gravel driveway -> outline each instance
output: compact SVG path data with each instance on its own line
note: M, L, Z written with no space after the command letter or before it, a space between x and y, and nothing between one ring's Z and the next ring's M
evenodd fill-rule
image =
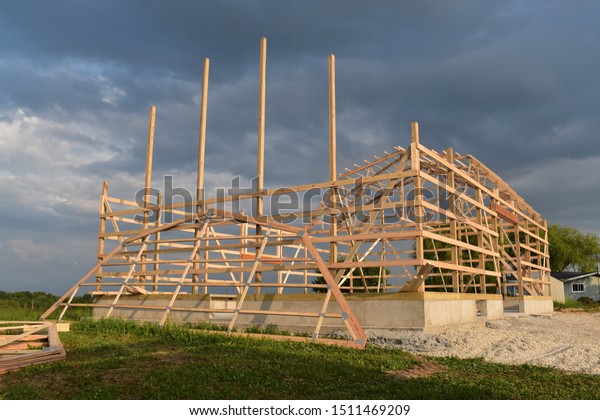
M482 357L489 361L508 364L521 364L526 363L554 367L569 371L594 374L600 374L600 313L559 312L545 316L528 316L508 317L483 323L455 327L436 334L411 331L367 330L370 342L378 345L400 347L410 352L438 356L455 356L463 358Z

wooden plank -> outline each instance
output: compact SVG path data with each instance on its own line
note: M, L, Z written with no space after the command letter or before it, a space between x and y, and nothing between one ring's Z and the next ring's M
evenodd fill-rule
M55 324L45 322L41 323L27 322L20 326L24 332L17 337L17 341L12 336L10 340L3 340L2 345L2 351L0 351L0 374L20 369L26 366L60 360L64 360L66 354L58 335ZM40 340L44 339L44 344L48 344L40 349L31 350L32 343L30 340L34 334L33 332L38 333L46 339L38 338ZM6 322L0 322L1 325ZM34 342L34 346L38 343Z
M344 297L332 275L329 271L326 264L313 244L309 235L305 233L302 238L308 251L315 260L320 271L326 282L329 287L329 291L336 301L342 311L342 318L355 342L359 348L363 348L366 345L367 337L358 320Z
M204 199L204 181L205 159L206 130L207 114L208 89L209 77L210 59L205 58L203 68L202 90L201 97L200 124L197 170L196 195L196 202L199 203ZM201 205L198 209L202 210Z
M289 336L270 334L260 334L240 332L234 332L228 333L224 331L212 330L198 330L199 333L214 334L227 334L236 337L261 338L265 338L277 341L309 342L315 341L311 337ZM365 346L357 345L353 340L330 339L318 338L315 343L334 346L338 346L363 350Z
M432 271L433 267L431 264L426 264L420 267L419 272L408 282L400 288L400 292L411 292L422 291L425 281L430 272Z
M519 217L515 214L509 210L499 205L494 201L491 204L490 208L497 213L500 217L509 222L513 224L518 224L519 222Z
M151 184L152 173L153 153L154 135L155 129L156 107L151 105L150 110L150 114L148 128L148 141L147 148L146 165L144 197L144 207L148 208L149 206L148 194L150 190ZM147 227L148 218L148 214L145 212L144 227Z
M253 192L229 195L222 197L208 199L203 201L204 206L213 205L219 205L234 201L250 199L257 197L276 196L289 193L306 191L314 189L326 189L336 187L355 185L357 181L355 179L345 178L332 182L330 181L318 183L299 185L290 187L270 189L263 189L262 192ZM387 173L370 177L368 181L373 183L379 181L407 178L413 177L417 172L410 170L405 170L402 172ZM162 211L173 212L177 209L196 206L196 202L182 202L169 205L164 205L160 207ZM144 209L141 208L105 213L101 216L121 216L135 214L146 211L153 211L156 209ZM189 213L179 212L178 214L189 216Z

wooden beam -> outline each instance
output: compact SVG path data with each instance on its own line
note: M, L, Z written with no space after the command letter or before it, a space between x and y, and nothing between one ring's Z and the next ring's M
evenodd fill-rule
M104 236L106 229L106 216L102 216L107 212L107 206L106 208L107 200L106 202L108 191L108 181L103 181L99 212L100 216L99 228L98 241L98 255L104 254L105 250L105 240ZM102 266L99 266L97 272L96 281L101 284L102 281ZM99 263L101 262L101 258L99 256L97 262ZM97 290L100 290L100 286L98 286Z
M328 286L329 294L333 295L342 312L342 318L355 343L361 348L365 348L367 337L361 325L339 288L336 281L331 274L318 251L312 243L309 235L305 233L302 238L306 248L315 261L320 271ZM313 337L313 340L317 340L318 337Z
M265 133L265 119L266 97L266 57L267 39L263 37L260 41L260 55L259 78L259 95L258 130L257 172L257 192L262 192L264 185L264 155ZM256 216L261 216L263 212L263 203L261 195L256 197Z
M210 60L205 57L203 68L202 90L201 97L200 124L199 138L198 159L196 194L196 214L199 214L205 211L203 202L205 197L204 184L205 160L206 130L207 110L208 90L209 74ZM195 236L199 242L200 232L199 228L195 228ZM198 282L199 278L197 274L193 274L193 281ZM199 269L199 263L194 263L193 269ZM193 288L192 290L193 294L198 292L198 288Z
M257 192L261 193L264 188L264 154L265 132L266 87L266 56L267 40L264 36L260 41L259 87L259 98L258 121L258 139L257 162ZM263 212L263 200L262 195L256 196L256 208L255 217L258 218L262 216ZM262 224L255 224L255 235L262 235ZM255 277L255 282L260 283L262 279L262 272L256 272ZM261 291L260 287L256 287L255 292L257 295ZM258 247L256 251L258 255Z
M328 66L329 80L329 178L332 183L337 180L336 157L336 97L335 74L335 56L330 53ZM337 236L337 218L335 214L330 214L330 236ZM337 262L337 242L330 242L330 262ZM330 204L332 209L336 208L338 199L337 190L334 186L331 190Z
M494 201L490 204L490 209L494 211L498 214L498 216L505 220L514 225L519 223L519 217L515 214L509 210L499 205Z
M150 114L148 128L148 139L147 148L146 165L145 182L144 199L144 203L145 207L148 207L148 195L151 185L152 172L153 156L153 151L154 137L155 127L156 109L153 105L150 108ZM147 227L147 221L146 219L146 225L143 227ZM144 217L147 219L147 215Z
M201 101L200 126L198 158L197 178L196 191L196 201L204 200L204 182L205 160L206 129L207 111L208 90L209 74L210 60L207 58L204 59L203 75Z
M400 292L409 292L424 291L424 284L427 277L434 267L430 264L426 264L421 267L416 275L408 282L400 288Z
M335 55L329 54L329 77L329 177L330 181L335 182L337 178L336 155L336 94L335 71Z

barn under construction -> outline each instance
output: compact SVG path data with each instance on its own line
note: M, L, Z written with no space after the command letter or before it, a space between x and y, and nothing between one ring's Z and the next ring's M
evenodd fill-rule
M428 329L476 321L477 317L501 318L507 305L526 313L552 312L547 222L495 173L471 155L463 155L449 148L439 153L421 144L418 123L412 123L410 144L380 154L344 172L337 172L336 158L335 56L329 56L329 179L320 183L265 190L264 186L266 40L261 39L259 85L257 175L256 190L204 198L204 158L208 96L209 60L204 61L196 196L192 201L164 204L160 195L150 197L154 135L155 108L150 113L144 201L138 202L109 196L107 181L102 186L97 264L42 316L42 320L58 310L61 318L71 306L92 306L96 317L116 317L164 322L209 322L225 325L229 333L249 325L273 325L285 330L309 332L307 340L324 341L326 331L347 331L347 346L364 348L367 339L363 328L409 328ZM273 211L273 202L304 202L307 194L320 197L319 206L286 206ZM95 295L94 303L73 303L74 296L81 292Z

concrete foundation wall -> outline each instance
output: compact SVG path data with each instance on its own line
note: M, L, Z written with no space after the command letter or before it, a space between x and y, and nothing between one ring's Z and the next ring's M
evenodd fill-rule
M476 303L478 311L482 317L489 319L501 319L504 315L504 307L503 300L477 300Z
M365 328L427 329L468 323L476 321L478 310L480 315L492 319L502 316L502 298L498 295L479 295L426 292L405 293L357 295L347 295L347 301L361 324ZM317 323L317 315L321 312L324 295L254 295L246 297L242 310L309 313L314 316L292 316L260 313L252 314L240 314L236 323L236 328L243 328L250 325L275 325L284 330L297 331L310 331ZM222 324L228 324L234 314L214 312L210 310L228 309L233 310L236 306L236 296L183 295L175 303L174 308L190 308L203 309L205 312L190 312L171 310L167 321L177 323L189 323L208 322ZM167 305L170 297L165 295L122 296L118 303L129 308L114 308L112 316L125 319L143 321L160 321ZM323 332L344 328L343 320L336 318L325 318L323 325ZM326 313L341 313L340 308L332 298ZM108 308L94 308L93 316L99 318L106 315ZM98 297L97 303L104 304L112 303L113 296Z
M150 309L160 307L165 308L169 303L170 297L159 297L155 295L139 295L137 296L128 296L120 298L119 303L128 306L128 308L120 308L116 307L112 312L112 317L130 320L159 322L164 314L164 310ZM206 312L193 312L171 311L168 318L169 322L184 323L205 322L209 320L210 313ZM177 300L174 306L184 308L199 308L210 309L210 298L206 295L198 295L196 299ZM106 315L108 308L95 308L93 310L93 318L100 318ZM97 303L104 304L111 304L114 298L110 296L98 298Z
M472 300L425 300L424 303L425 328L430 327L438 327L463 324L476 321L477 316L476 301Z
M521 313L530 314L536 314L551 313L554 311L553 306L553 301L551 297L538 298L534 297L530 297L526 296L519 303L519 309Z
M553 304L553 298L550 296L525 296L520 298L516 297L506 298L505 305L518 305L518 312L525 314L538 314L551 313L554 311Z

